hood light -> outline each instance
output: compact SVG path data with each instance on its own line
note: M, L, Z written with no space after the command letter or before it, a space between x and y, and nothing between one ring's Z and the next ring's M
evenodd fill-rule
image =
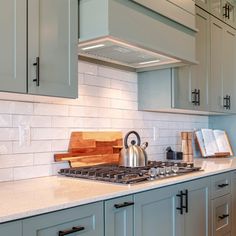
M156 63L160 62L160 60L154 60L150 61L147 61L138 63L141 65L149 64Z
M97 48L103 47L106 45L102 44L98 44L96 45L90 46L82 48L80 48L84 51Z

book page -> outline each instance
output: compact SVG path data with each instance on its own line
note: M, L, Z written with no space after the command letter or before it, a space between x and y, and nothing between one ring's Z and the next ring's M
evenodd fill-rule
M201 130L197 131L195 133L197 140L198 143L200 148L201 153L203 157L207 156L206 153L206 151L203 138Z
M219 151L220 152L229 152L231 156L232 154L233 156L233 153L229 142L228 139L226 132L222 130L213 130L216 141Z
M217 154L219 151L216 141L214 133L212 129L201 129L203 138L205 144L206 154L208 156L214 156L216 152Z

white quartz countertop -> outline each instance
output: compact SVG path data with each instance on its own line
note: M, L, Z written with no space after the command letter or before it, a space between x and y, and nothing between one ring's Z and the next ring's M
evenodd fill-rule
M131 185L124 185L109 183L105 183L88 180L83 180L66 177L56 176L9 182L0 183L0 199L1 203L0 212L0 223L28 217L36 215L72 207L112 198L143 191L162 187L216 174L229 171L236 170L236 158L226 158L222 159L199 159L195 160L195 166L201 166L205 170L176 177L152 181Z

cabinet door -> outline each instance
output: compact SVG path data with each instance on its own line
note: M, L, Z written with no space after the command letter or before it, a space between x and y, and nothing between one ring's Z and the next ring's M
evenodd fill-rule
M97 202L99 203L90 204L60 211L51 213L29 218L23 221L23 236L58 236L60 231L65 233L60 235L68 235L74 236L78 235L89 236L104 236L103 223L103 202Z
M206 111L208 110L208 82L210 61L210 51L209 42L210 38L209 29L209 14L197 7L196 10L196 26L199 30L196 36L196 57L199 64L194 66L187 66L174 69L174 74L173 78L174 86L174 108L197 110ZM194 96L194 92L199 93Z
M236 66L235 68L236 62L236 32L233 28L226 26L225 27L223 38L223 90L223 100L228 94L230 101L230 105L229 109L224 109L225 112L227 112L231 113L236 112L236 97L235 93L236 89L236 83L235 79L236 75Z
M232 223L233 221L232 226L232 235L236 235L236 171L234 171L233 173L232 171L231 178L231 185L232 201Z
M166 236L176 236L176 216L177 216L176 203L175 198L176 194L176 190L174 186L153 190L141 193L135 194L134 199L135 200L134 215L135 229L134 236L148 236L150 235L157 236L161 235Z
M196 5L202 8L207 11L209 11L210 7L210 0L195 0Z
M122 197L114 199L109 200L105 202L105 236L133 236L133 228L134 224L133 217L133 204L134 204L133 200L133 196L124 196L126 197Z
M15 221L17 222L13 222L0 224L0 235L3 236L22 236L22 222L20 221Z
M183 193L188 195L183 197L184 204L183 205L189 209L184 208L184 227L177 227L178 231L176 233L177 236L183 236L183 235L187 236L191 235L192 236L209 236L209 189L210 183L208 178L197 180L185 183L178 186L179 191L183 190Z
M27 93L27 87L26 83L27 79L26 70L26 31L26 15L27 17L26 8L26 0L0 0L0 42L1 40L0 49L0 90L3 91Z
M221 0L211 0L210 3L210 7L211 13L215 16L220 19L223 19L223 1Z
M213 235L216 236L223 236L229 234L227 233L231 231L231 222L232 214L231 209L232 211L231 202L231 198L230 194L212 200L212 209L213 229Z
M77 64L78 64L77 48L78 34L78 0L29 0L28 3L28 79L29 93L34 94L74 98L77 97L78 90L77 86L78 80ZM39 83L33 81L37 78L39 79ZM39 58L38 62L35 60Z
M218 112L222 112L223 110L223 79L222 75L223 71L223 65L222 61L223 53L223 39L224 23L223 23L215 18L216 17L211 17L211 70L210 87L209 85L210 93L210 110L213 111Z

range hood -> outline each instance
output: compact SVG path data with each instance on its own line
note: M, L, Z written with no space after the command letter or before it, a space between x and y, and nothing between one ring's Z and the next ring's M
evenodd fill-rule
M191 63L196 63L195 58L195 32L175 22L132 1L128 0L80 0L80 16L79 20L80 26L80 35L78 48L78 52L81 56L109 62L134 68L139 71L168 67L178 66Z
M105 38L94 40L87 42L81 43L79 46L79 55L80 55L97 59L126 66L129 66L136 69L149 67L152 66L158 66L176 63L180 63L180 60L165 56L149 50L144 49L140 47L135 46L128 43L125 43L111 37L105 37Z

